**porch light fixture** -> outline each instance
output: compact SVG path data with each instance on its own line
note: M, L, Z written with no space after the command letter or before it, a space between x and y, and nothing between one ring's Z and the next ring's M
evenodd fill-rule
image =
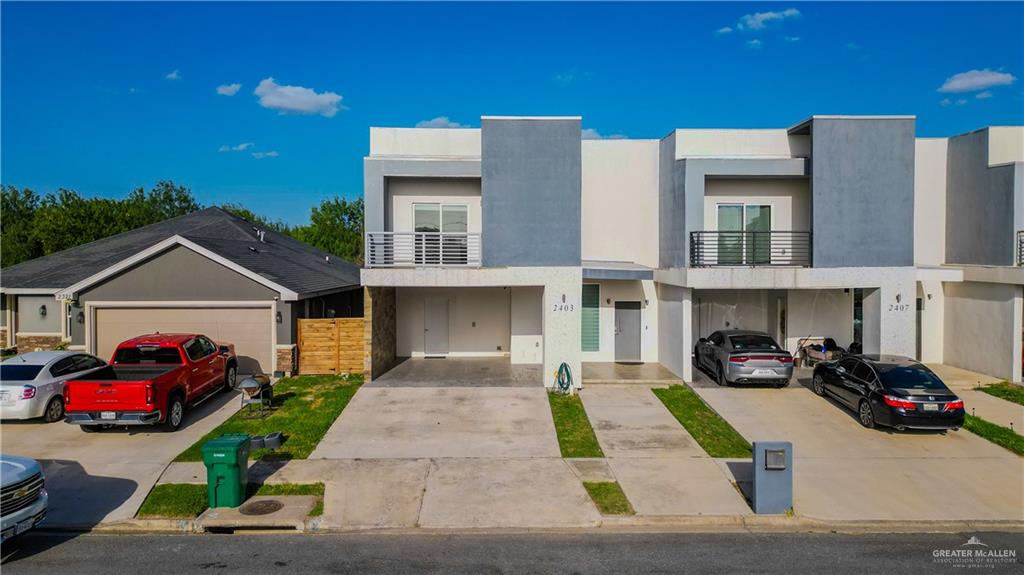
M610 298L606 298L606 303L610 305L611 304L611 300Z
M44 318L47 314L47 306L44 304L40 306L39 311L39 315Z
M76 318L77 322L77 323L81 324L84 323L84 313L83 311L79 311Z
M276 323L283 323L282 314L280 311L277 311L275 315Z

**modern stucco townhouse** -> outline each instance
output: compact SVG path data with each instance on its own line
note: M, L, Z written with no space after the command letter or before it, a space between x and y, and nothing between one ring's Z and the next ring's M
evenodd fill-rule
M793 353L803 340L830 337L844 345L857 340L866 352L918 356L918 283L959 279L958 267L915 265L915 209L922 167L917 161L914 116L815 116L790 128L747 130L678 129L659 140L582 140L579 117L483 117L480 129L423 129L371 128L365 175L367 323L373 345L366 372L380 375L399 357L504 356L511 364L542 364L546 384L563 361L578 375L584 362L659 362L685 380L693 380L692 351L696 340L720 329L742 328L768 331ZM990 346L1010 343L989 338Z
M1019 382L1022 378L1022 334L1024 323L1024 237L1024 127L990 127L949 138L918 139L917 146L915 259L921 268L931 268L929 280L920 282L918 297L921 314L921 356L925 361L940 362Z
M218 208L209 208L5 268L0 273L4 346L17 346L19 351L53 348L61 343L108 358L118 342L140 334L158 332L195 332L235 344L241 372L289 373L296 370L296 327L298 318L362 316L362 305L357 266L281 234L263 229Z

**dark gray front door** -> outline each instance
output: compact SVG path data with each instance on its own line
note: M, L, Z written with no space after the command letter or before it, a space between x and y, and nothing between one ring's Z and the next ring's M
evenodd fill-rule
M640 350L641 344L641 304L637 301L615 301L615 361L620 362L641 362Z

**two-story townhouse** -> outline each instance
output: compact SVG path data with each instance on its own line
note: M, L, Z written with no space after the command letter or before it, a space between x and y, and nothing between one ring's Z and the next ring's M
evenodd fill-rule
M763 329L794 353L801 343L830 337L845 345L857 340L865 352L920 356L915 298L919 282L962 280L957 270L941 266L915 266L915 140L914 116L816 116L787 129L731 130L678 129L659 140L582 140L579 117L483 117L480 129L370 129L370 154L365 158L366 254L362 280L367 289L367 374L381 374L402 357L502 357L511 365L543 365L539 376L550 386L555 370L565 361L579 378L584 362L658 362L688 382L693 379L692 352L696 341L719 329Z
M921 360L947 364L1018 382L1022 380L1022 332L1024 328L1024 239L1024 127L1012 127L990 127L948 138L923 138L916 141L915 259L922 276L917 295L921 318L919 326Z

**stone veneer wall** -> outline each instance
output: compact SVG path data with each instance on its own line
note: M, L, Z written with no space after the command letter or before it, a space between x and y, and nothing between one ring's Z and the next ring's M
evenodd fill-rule
M286 376L290 376L296 373L296 346L294 345L278 345L275 351L276 355L276 371L281 372Z
M364 292L364 376L368 382L388 371L397 363L396 350L396 300L394 287L365 287Z
M6 327L0 327L0 348L4 348L7 347L7 336L8 332Z
M15 344L21 354L22 353L38 350L53 350L63 342L60 334L54 335L17 335Z

